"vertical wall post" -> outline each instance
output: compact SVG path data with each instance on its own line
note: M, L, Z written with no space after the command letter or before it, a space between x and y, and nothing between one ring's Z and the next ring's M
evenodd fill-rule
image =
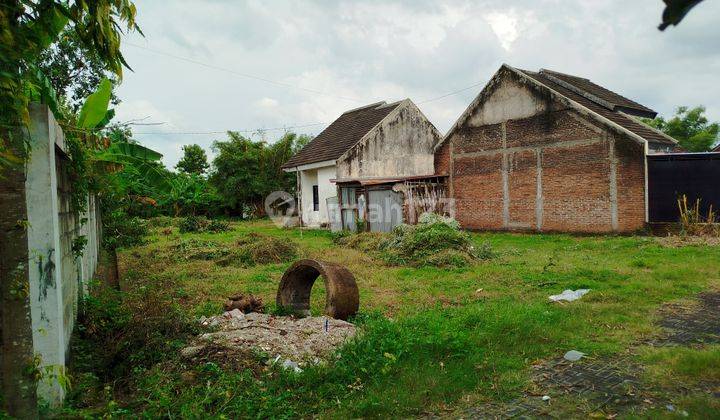
M61 404L65 392L59 382L64 372L66 355L62 285L62 259L60 241L60 230L57 187L57 171L55 159L56 136L62 135L52 114L46 106L34 104L30 108L30 154L27 164L25 188L28 221L27 240L32 330L35 353L38 358L42 378L37 386L38 398L52 405Z

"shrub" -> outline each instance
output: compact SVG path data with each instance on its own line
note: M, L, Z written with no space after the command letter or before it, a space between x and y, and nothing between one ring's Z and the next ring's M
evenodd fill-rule
M231 230L230 225L227 221L214 219L216 220L211 220L206 229L209 232L215 233L224 232Z
M203 216L188 216L181 219L179 225L179 229L181 233L197 233L204 232L208 226L210 222Z
M112 249L136 246L144 244L146 240L145 237L148 233L148 229L146 221L138 217L130 217L123 211L118 210L108 214L103 219L103 245L108 249Z
M74 346L76 351L85 357L79 360L89 363L81 368L92 369L94 375L99 378L124 377L139 369L145 369L169 357L174 357L182 346L185 339L199 332L197 325L182 309L173 294L171 285L154 282L143 282L142 287L129 287L127 292L106 288L95 291L82 300Z

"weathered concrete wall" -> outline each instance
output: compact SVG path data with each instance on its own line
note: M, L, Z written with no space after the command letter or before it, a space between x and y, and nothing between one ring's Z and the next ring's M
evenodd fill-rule
M2 246L3 271L10 256L16 259L20 248L25 259L10 269L25 266L20 283L26 285L28 308L23 309L18 306L12 314L3 310L3 325L11 319L24 324L16 327L13 339L3 327L3 355L14 340L23 340L21 330L29 329L32 344L31 348L23 348L24 370L36 360L41 378L36 387L37 398L51 405L58 405L64 397L65 365L70 338L77 313L78 300L82 291L87 290L87 282L94 273L97 260L99 241L99 220L94 200L88 199L88 212L79 216L70 209L71 185L67 172L68 157L64 152L64 136L52 114L45 106L33 105L30 109L29 143L30 153L23 173L14 174L12 183L16 184L15 197L25 199L16 201L18 208L10 212L0 214L3 226L17 225L23 229L24 241L15 243L10 247ZM25 378L13 371L3 370L3 386L23 386ZM73 254L73 246L81 235L86 237L88 243L80 255ZM5 403L12 410L17 401L9 401ZM3 309L6 301L3 294ZM20 394L12 398L23 398Z
M644 147L632 139L608 130L596 122L568 107L555 101L515 78L508 76L495 81L484 100L436 151L436 168L450 172L450 191L456 202L456 217L466 228L588 232L634 231L644 226Z
M337 173L339 178L383 177L426 175L434 173L434 161L433 148L442 138L435 128L410 100L404 100L400 105L358 143L337 160L338 169Z
M328 166L300 171L301 195L301 213L304 226L318 227L329 222L326 199L336 196L336 185L329 180L336 178L336 166ZM319 199L319 211L313 211L313 185L318 185Z
M10 167L3 170L0 185L0 337L0 392L3 396L4 410L18 418L34 418L38 417L35 383L25 372L32 358L33 348L28 277L29 268L28 263L27 232L26 228L27 212L25 194L25 173L23 167Z

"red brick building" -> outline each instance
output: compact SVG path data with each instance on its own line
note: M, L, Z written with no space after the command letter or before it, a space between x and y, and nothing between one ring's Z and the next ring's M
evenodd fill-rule
M638 117L655 117L654 111L582 78L546 70L531 72L503 65L454 125L436 149L435 166L437 175L448 175L450 195L455 199L456 217L464 228L474 229L519 230L585 232L631 232L642 228L647 220L646 153L672 151L676 144L673 139L639 122Z

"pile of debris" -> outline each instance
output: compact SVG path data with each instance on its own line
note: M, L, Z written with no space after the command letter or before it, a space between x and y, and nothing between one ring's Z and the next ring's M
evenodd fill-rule
M227 351L249 352L254 351L264 352L270 357L270 361L299 372L304 364L317 363L355 334L355 326L348 322L327 317L315 317L297 318L290 316L276 316L254 312L246 314L236 308L214 317L199 319L202 325L216 328L218 330L200 335L194 343L182 350L182 356L191 359L195 356L203 353L206 347L221 348Z

